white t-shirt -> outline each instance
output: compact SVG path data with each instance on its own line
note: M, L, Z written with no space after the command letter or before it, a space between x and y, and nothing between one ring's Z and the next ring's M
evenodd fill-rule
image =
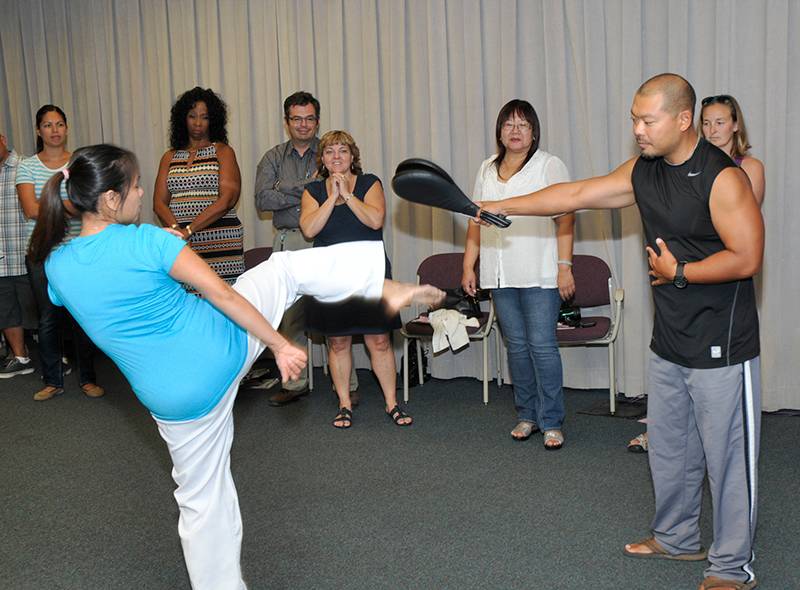
M494 227L480 227L480 288L525 287L557 288L557 258L556 226L552 217L520 216L511 216L512 225L505 229ZM500 182L493 156L483 162L478 172L472 200L493 201L528 194L556 183L569 181L568 169L558 157L539 149L519 172L515 174L506 182Z

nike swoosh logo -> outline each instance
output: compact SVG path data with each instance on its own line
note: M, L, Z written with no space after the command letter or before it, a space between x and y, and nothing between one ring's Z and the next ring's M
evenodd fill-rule
M689 177L694 177L701 174L703 172L699 171L697 172L690 172L686 175Z

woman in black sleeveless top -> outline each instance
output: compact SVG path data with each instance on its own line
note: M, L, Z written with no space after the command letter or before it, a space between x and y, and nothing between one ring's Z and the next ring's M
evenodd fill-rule
M318 150L318 174L321 180L307 185L301 200L300 228L306 237L314 239L314 247L325 246L354 241L382 241L382 231L385 215L385 199L380 180L375 175L363 173L360 163L360 153L354 139L346 131L330 131L321 138ZM398 426L410 426L412 419L398 408L396 397L396 369L390 331L401 326L398 315L388 318L379 304L356 300L338 304L323 304L310 300L306 309L306 319L309 330L326 335L331 373L339 401L339 411L333 422L335 428L349 428L352 424L352 406L349 389L349 377L352 365L352 336L362 334L369 353L373 370L380 384L385 400L387 413ZM388 257L386 263L386 278L392 277Z

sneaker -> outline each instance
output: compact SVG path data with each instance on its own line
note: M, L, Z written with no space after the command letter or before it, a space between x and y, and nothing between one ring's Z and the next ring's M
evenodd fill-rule
M100 386L96 384L92 383L87 383L83 385L82 384L81 388L85 395L92 398L97 398L102 397L105 393L104 389Z
M31 374L35 371L32 363L30 360L26 363L22 363L17 357L13 356L4 360L0 366L0 378L9 378L19 375Z
M32 398L36 401L45 401L50 399L56 396L64 393L64 389L49 385L46 385L45 387L36 393Z

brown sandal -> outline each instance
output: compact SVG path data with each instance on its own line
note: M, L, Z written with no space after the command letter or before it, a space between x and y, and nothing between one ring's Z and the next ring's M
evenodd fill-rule
M751 590L757 586L757 582L755 579L750 582L742 582L710 576L711 577L706 577L697 590L725 589L742 590Z
M680 561L701 561L707 559L707 551L701 547L699 551L691 553L670 554L665 548L660 545L654 537L650 537L630 545L644 545L651 551L647 553L640 553L629 551L626 547L623 550L624 555L635 558L650 559L660 559Z

